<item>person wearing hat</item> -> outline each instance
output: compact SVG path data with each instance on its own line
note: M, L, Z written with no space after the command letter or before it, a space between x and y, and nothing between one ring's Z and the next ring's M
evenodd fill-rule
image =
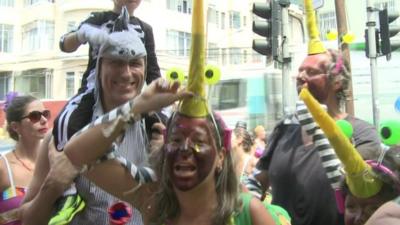
M146 51L138 33L134 30L124 31L111 33L101 46L96 66L96 79L94 91L95 104L92 117L94 121L108 112L113 112L112 116L120 118L122 111L115 111L120 105L129 107L124 109L125 114L135 111L131 108L133 103L146 97L146 104L141 106L139 110L135 110L137 116L125 126L125 135L114 144L115 153L138 165L145 165L148 159L147 142L142 120L138 119L142 113L158 109L173 102L183 94L176 94L178 88L177 85L168 85L167 81L162 79L156 81L147 88L153 90L143 93L142 89L146 78ZM69 186L78 171L66 158L64 154L55 152L54 144L47 139L48 147L44 145L39 155L34 177L25 200L24 212L22 217L31 224L45 224L46 219L50 216L56 199L61 196L65 188ZM84 210L73 217L69 224L92 224L107 223L108 219L107 208L117 199L98 187L83 176L79 176L75 181L76 191L86 203ZM161 99L157 93L170 93L175 99L163 99L163 102L157 101L152 105L150 99ZM135 209L136 217L128 224L142 224L140 213ZM49 162L48 156L54 154L61 156L55 158L57 163ZM59 167L64 164L64 168Z
M115 156L114 151L109 151L109 147L123 135L126 137L125 128L140 110L144 110L152 101L144 97L151 94L155 89L149 88L132 103L132 110L126 111L124 105L104 115L75 135L66 145L63 153L76 168L89 168L84 175L107 191L139 208L147 221L151 224L163 224L167 225L176 224L210 224L227 225L231 224L244 225L270 225L274 224L271 216L259 200L248 195L242 197L239 193L239 183L236 176L231 154L231 132L219 116L212 112L206 101L205 80L205 41L204 4L201 0L194 2L193 8L192 47L187 90L193 95L186 95L180 103L177 111L173 113L167 125L163 147L152 155L160 160L152 160L153 164L149 167L137 164ZM121 116L110 120L109 116L121 111ZM156 101L164 102L164 98L169 96L160 96ZM156 185L156 189L152 189L152 184Z
M345 225L364 225L374 212L378 208L386 202L392 200L400 194L400 180L399 176L400 160L400 146L393 146L388 149L384 148L374 149L367 149L370 151L380 151L380 158L368 159L365 161L354 147L350 141L349 135L337 125L335 121L325 112L308 90L306 83L302 89L299 95L306 105L316 123L318 123L324 134L335 151L337 157L342 163L345 174L345 178L342 184L341 191L345 200L341 207L345 209L344 214Z
M83 44L89 43L89 50L87 67L82 77L81 86L77 94L70 99L62 110L55 119L53 133L56 146L58 150L62 150L65 144L74 133L78 131L91 121L92 110L95 100L92 93L95 83L95 70L100 46L111 32L119 31L128 29L137 31L141 40L145 46L146 52L146 83L148 84L161 76L160 70L155 51L155 44L152 27L148 24L137 17L134 16L134 12L140 4L142 0L112 0L114 6L112 10L91 13L86 20L83 21L77 29L67 33L60 38L60 49L64 52L72 52L79 48ZM151 123L150 118L145 120L147 120Z
M294 225L310 225L317 224L332 225L343 224L343 217L337 210L335 194L326 175L325 169L322 165L320 156L312 139L300 124L296 114L289 116L275 126L272 133L269 137L264 155L260 159L255 170L247 182L248 189L253 190L258 189L262 195L270 186L272 190L272 203L280 206L288 211ZM356 149L365 157L370 153L369 149L379 149L380 141L373 126L341 111L341 106L345 98L349 79L348 64L337 51L325 49L319 38L319 32L316 25L315 16L311 0L305 0L305 8L307 16L307 24L309 35L309 43L308 54L300 66L297 78L298 91L306 84L314 97L322 104L326 104L328 113L332 118L348 120L353 126L354 132L353 138Z

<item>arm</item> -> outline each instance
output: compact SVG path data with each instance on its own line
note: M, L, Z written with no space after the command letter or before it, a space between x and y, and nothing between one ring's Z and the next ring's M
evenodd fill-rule
M44 181L50 169L49 165L48 152L49 154L48 148L51 138L51 133L49 133L43 140L40 146L35 164L35 168L34 172L33 177L29 185L28 190L24 198L23 202L25 203L30 201L36 196L40 189L40 188Z
M68 53L76 51L81 44L82 44L78 39L78 37L77 32L73 31L75 32L71 32L64 35L60 38L60 50Z
M148 84L154 80L155 80L160 77L161 77L160 69L155 51L155 43L154 38L153 31L151 26L143 22L142 22L145 28L145 46L147 53L147 72L146 83Z
M45 179L41 179L42 181L40 187L35 195L33 193L25 199L25 202L20 208L21 218L22 224L36 225L47 224L52 215L52 214L56 200L61 196L64 191L71 183L78 173L78 170L74 167L63 153L56 152L54 143L50 142L47 152L51 161L47 160L47 165L52 164ZM26 203L26 200L32 198L32 200Z
M176 82L171 85L163 79L158 79L145 89L140 95L135 98L133 103L129 107L128 115L124 115L110 122L105 123L101 123L97 125L89 125L89 128L71 138L64 148L65 153L74 165L78 167L93 163L108 152L115 139L121 135L127 122L123 119L132 115L130 114L138 115L144 112L155 110L170 104L179 99L190 96L190 93L186 91L178 91L179 83ZM143 169L131 164L134 170L127 170L126 167L121 166L121 163L115 160L107 160L107 161L97 164L85 174L88 178L106 191L120 198L125 199L127 198L126 192L137 187L139 183L143 182ZM97 119L102 122L104 117ZM113 177L111 183L109 177ZM135 173L134 177L131 176Z
M252 222L253 225L275 225L275 223L272 217L269 213L267 209L265 207L258 199L254 198L252 198L250 202L250 211Z

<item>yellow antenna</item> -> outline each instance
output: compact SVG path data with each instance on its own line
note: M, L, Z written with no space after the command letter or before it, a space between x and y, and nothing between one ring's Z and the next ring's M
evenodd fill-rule
M193 0L192 21L192 35L191 46L190 61L188 79L188 90L194 93L196 96L188 99L184 99L179 110L183 114L192 117L205 117L208 113L207 104L205 94L206 94L205 87L206 86L205 81L204 73L205 69L205 57L206 43L205 20L205 15L204 0Z
M318 28L316 21L315 12L313 5L312 0L304 0L305 9L306 11L307 25L309 37L308 52L309 55L318 54L326 52L326 50L324 46L319 37L320 34Z

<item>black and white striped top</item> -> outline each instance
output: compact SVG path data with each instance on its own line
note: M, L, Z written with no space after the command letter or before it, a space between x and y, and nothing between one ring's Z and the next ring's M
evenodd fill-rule
M88 225L109 224L109 220L107 211L108 207L117 201L118 199L107 193L82 176L80 176L76 181L76 185L78 192L86 201L86 206L84 211L78 214L70 224L73 225ZM117 152L131 162L139 166L145 166L148 160L145 147L147 143L146 134L143 123L142 121L134 123L127 128L124 139L117 149ZM143 224L140 212L135 209L134 208L132 220L127 224L132 225L141 225Z

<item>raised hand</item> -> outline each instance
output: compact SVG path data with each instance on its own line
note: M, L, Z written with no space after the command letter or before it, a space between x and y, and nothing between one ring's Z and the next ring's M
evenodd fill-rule
M152 111L155 111L172 104L176 101L185 98L194 96L192 95L194 94L184 89L179 90L179 86L180 86L179 82L170 82L162 78L159 78L151 83L148 87L146 87L140 95L136 97L134 101L135 105L133 111L135 114L139 114Z
M108 38L108 34L106 31L94 26L88 24L84 24L78 29L77 33L78 41L82 44L84 44L88 42L92 45L100 45L105 42Z

